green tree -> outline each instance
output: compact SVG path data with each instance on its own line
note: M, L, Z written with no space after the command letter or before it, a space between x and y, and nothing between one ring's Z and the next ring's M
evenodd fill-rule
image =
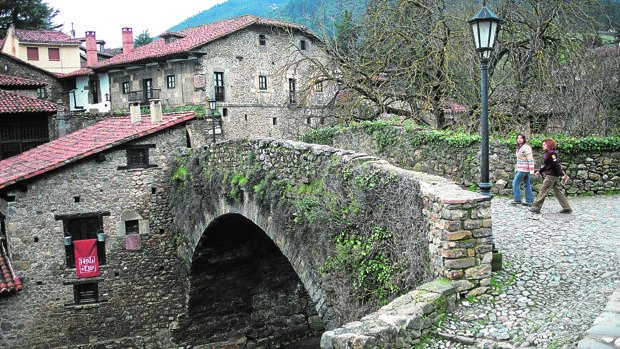
M4 37L9 26L13 25L18 29L59 29L61 26L53 24L53 19L60 12L53 8L42 0L0 0L0 35Z
M134 47L138 47L143 46L152 42L154 40L153 39L150 35L148 30L149 29L145 30L140 34L137 37L134 41Z

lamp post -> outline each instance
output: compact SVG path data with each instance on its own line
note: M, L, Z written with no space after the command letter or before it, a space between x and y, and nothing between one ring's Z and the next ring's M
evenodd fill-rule
M501 19L494 14L491 10L486 7L486 1L483 1L483 8L468 22L471 26L476 50L479 54L481 66L481 132L482 139L481 144L481 173L479 187L481 195L491 197L491 184L489 178L489 143L488 120L488 67L489 59L493 50Z
M215 126L215 118L216 102L215 98L213 98L208 96L207 98L211 114L212 124L212 143L216 143Z

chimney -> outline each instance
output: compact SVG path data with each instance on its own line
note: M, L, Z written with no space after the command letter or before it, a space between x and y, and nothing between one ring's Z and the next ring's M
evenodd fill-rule
M153 123L157 123L162 121L162 109L161 100L159 99L151 99L150 101L151 121Z
M86 31L85 36L86 46L86 50L87 66L93 66L98 63L97 50L97 46L96 39L94 31Z
M132 28L126 27L122 29L122 45L123 53L128 53L133 51L134 47L133 35Z
M138 102L131 102L130 105L130 117L131 123L139 123L141 120L141 114L140 103Z

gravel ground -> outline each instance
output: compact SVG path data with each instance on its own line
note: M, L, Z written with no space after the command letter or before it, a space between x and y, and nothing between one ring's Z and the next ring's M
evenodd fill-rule
M573 209L573 214L558 214L561 208L553 196L547 199L540 214L533 214L524 206L511 205L509 198L495 197L492 202L494 236L497 249L503 254L503 271L493 273L491 294L463 300L454 312L450 313L437 330L439 335L431 337L423 344L423 348L575 348L605 306L609 295L620 286L620 196L568 198Z

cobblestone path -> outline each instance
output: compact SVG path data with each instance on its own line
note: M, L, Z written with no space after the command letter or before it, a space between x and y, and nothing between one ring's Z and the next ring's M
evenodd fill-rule
M548 197L539 215L530 213L525 206L512 206L507 198L494 198L492 202L494 235L496 247L503 255L503 271L493 273L490 294L464 300L446 319L438 328L439 335L430 338L420 347L427 348L576 348L607 304L608 298L616 289L620 289L620 196L568 198L574 211L572 214L559 214L560 207L554 197ZM611 344L599 348L613 348L615 344Z

